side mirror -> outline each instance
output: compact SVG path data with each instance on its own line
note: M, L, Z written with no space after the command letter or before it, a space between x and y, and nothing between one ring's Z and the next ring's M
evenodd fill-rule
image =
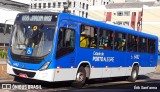
M11 32L13 28L12 27L14 23L14 19L9 19L5 21L4 32L3 31L4 35L8 32L11 33Z
M4 34L5 36L6 32L8 24L5 24L4 30Z
M5 24L4 30L3 34L5 35L8 31L10 34L13 28L13 25Z

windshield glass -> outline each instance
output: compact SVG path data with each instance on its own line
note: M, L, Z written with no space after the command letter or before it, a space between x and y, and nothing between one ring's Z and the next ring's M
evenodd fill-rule
M29 56L38 57L44 56L50 53L52 49L53 39L55 28L53 25L45 24L40 24L36 25L29 23L16 23L14 26L13 34L12 38L11 47L11 52L14 54L25 56Z

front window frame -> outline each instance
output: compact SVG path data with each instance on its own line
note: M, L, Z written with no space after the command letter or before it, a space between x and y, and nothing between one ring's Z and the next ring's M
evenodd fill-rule
M41 56L27 56L25 55L27 54L23 55L19 55L12 52L12 40L14 35L14 31L15 31L17 30L14 30L15 26L15 24L21 24L23 22L15 22L11 37L12 39L10 41L10 46L9 44L11 51L11 55L15 55L13 56L18 55L19 56L26 57L24 56L28 57L32 57L36 58L41 57L46 57L47 56L52 52L54 45L53 43L55 42L53 42L54 40L54 39L56 27L54 24L50 23L43 24L49 27L51 26L54 30L52 31L54 31L52 35L53 38L52 39L51 46L52 44L50 52L45 55ZM37 24L38 23L32 22L29 23L33 24ZM28 23L30 22L25 22Z

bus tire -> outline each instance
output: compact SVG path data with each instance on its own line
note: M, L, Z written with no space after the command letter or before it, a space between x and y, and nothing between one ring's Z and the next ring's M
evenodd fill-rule
M139 70L138 66L134 66L132 69L131 76L127 79L130 80L128 81L135 82L138 76L138 72Z
M84 67L82 65L78 70L76 75L76 79L72 84L72 86L76 88L80 88L84 86L85 85L86 77L86 72Z

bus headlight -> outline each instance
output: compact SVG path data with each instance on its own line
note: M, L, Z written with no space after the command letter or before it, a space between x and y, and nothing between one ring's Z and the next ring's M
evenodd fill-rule
M40 69L40 71L43 70L47 69L51 62L52 61L49 61L45 63Z

